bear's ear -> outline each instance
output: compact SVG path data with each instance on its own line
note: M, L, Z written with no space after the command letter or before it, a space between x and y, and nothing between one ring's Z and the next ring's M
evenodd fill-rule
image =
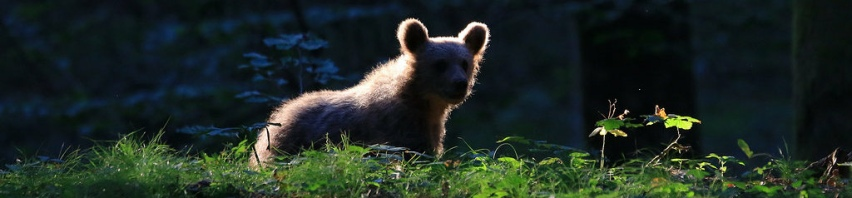
M466 47L475 55L481 55L484 51L486 47L489 40L490 35L488 27L485 24L477 22L470 22L464 30L459 33L458 37L462 39L465 43Z
M399 26L397 32L397 36L399 41L401 45L401 51L404 53L413 53L417 51L425 45L429 38L428 31L425 27L419 20L415 19L405 19Z

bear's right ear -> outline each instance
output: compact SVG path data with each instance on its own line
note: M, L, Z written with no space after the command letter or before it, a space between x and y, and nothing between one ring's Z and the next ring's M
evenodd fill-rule
M420 49L425 45L429 38L427 29L425 27L419 20L415 19L405 19L399 26L397 32L397 36L399 41L401 45L401 51L404 53L412 53L412 54Z
M489 41L490 33L489 29L485 24L477 22L470 22L464 30L459 33L458 37L462 39L465 43L466 47L475 55L482 55L486 48Z

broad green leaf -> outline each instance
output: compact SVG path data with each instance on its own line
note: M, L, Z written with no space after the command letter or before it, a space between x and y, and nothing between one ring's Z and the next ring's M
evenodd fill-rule
M748 144L742 139L738 139L737 141L738 145L743 152L745 153L748 158L752 158L753 152L750 148Z
M682 129L687 130L691 129L693 125L692 122L681 121L676 124L676 127Z
M670 114L670 115L666 120L665 118L664 124L666 128L676 127L680 129L689 130L693 125L693 123L701 123L700 120L687 116L680 116L672 114Z
M610 130L617 129L625 125L624 121L619 119L611 118L607 118L609 119L604 119L597 122L596 125L597 126L601 126L605 128L606 130Z
M673 119L666 119L664 122L665 129L666 128L670 128L678 124L679 122L679 120Z

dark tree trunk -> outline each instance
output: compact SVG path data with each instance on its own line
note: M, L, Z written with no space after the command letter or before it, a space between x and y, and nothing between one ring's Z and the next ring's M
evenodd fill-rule
M802 159L816 159L828 155L834 149L838 147L850 148L852 144L852 11L852 1L827 1L793 0L793 98L795 119L796 147L796 157Z

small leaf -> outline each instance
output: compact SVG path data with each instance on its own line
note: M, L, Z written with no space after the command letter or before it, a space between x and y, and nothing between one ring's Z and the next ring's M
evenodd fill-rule
M753 154L753 152L750 148L748 144L742 139L738 139L737 141L738 145L740 148L745 154L748 158L752 158Z
M370 145L369 148L373 150L388 152L397 152L404 151L408 150L408 148L402 147L397 147L388 145L380 144L373 144L375 145Z
M286 41L284 39L278 38L266 38L264 39L263 40L264 44L268 46L272 46L284 44Z
M646 125L651 125L664 120L662 119L664 118L654 115L643 115L641 116L647 118L644 120L646 123Z
M598 127L596 128L592 131L593 132L589 134L589 137L593 137L596 134L602 135L600 136L606 135L606 130L604 130L604 127Z
M518 143L526 144L530 144L530 141L527 139L521 136L509 136L497 141L497 143L507 143L511 142Z
M320 60L313 60L315 61L313 62L317 64L317 68L313 71L316 73L326 73L331 74L339 72L339 68L335 66L333 62L327 59L322 59Z
M538 165L544 165L557 164L562 164L562 161L558 158L553 157L549 157L539 162Z
M617 129L613 129L615 130L611 130L607 131L611 134L612 134L617 137L627 137L627 135L624 131Z
M236 95L235 97L238 98L244 98L254 96L263 95L259 92L254 90L250 91L246 91Z
M292 48L294 46L299 43L299 41L303 38L303 34L286 34L282 35L278 36L280 37L272 38L267 38L263 40L265 45L270 46L275 46L276 49L281 50L288 50Z
M791 182L791 187L796 188L798 188L802 186L803 181L801 180L798 180L794 181L792 184Z
M709 154L704 158L713 158L721 160L723 158L717 154L713 153L711 153Z
M251 60L250 63L253 66L260 67L264 67L269 66L274 64L267 59L265 58L257 58Z
M278 86L282 86L287 84L288 82L287 80L283 79L279 79L276 81L276 85Z
M320 39L308 39L310 40L306 40L300 43L299 46L300 47L307 50L314 50L326 47L328 44L328 42Z
M267 57L258 53L254 52L249 52L251 53L247 53L243 54L243 57L247 58L258 59L266 59Z
M498 161L503 162L510 164L513 168L519 168L521 165L521 161L518 160L514 158L510 157L502 157L498 158Z

